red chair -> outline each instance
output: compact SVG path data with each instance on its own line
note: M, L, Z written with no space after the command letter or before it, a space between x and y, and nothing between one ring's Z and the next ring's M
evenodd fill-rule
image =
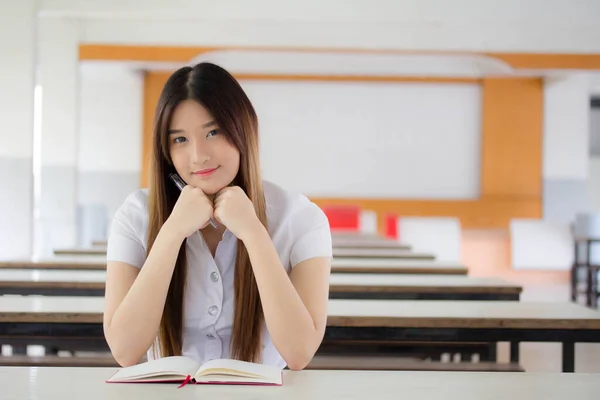
M321 207L328 218L331 230L340 231L358 231L360 227L360 207L356 206L346 205L340 206L327 206Z
M398 219L397 215L392 213L387 213L385 216L385 236L388 238L392 239L399 240L398 223L397 224Z

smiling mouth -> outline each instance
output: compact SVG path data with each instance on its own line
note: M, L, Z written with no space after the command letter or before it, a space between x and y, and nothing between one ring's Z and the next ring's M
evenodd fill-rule
M199 176L208 176L214 173L218 168L218 167L215 168L207 169L199 171L194 172L194 175Z

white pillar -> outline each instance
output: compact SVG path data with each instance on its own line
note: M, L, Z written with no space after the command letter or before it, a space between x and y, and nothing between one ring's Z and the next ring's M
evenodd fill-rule
M40 236L36 242L36 253L50 254L54 247L74 246L75 242L76 220L76 197L78 114L78 97L79 63L78 57L79 25L77 20L54 18L41 18L38 33L40 80L43 89L42 104L41 155L41 174L40 217L36 231Z
M0 94L0 119L2 127L0 131L0 185L2 192L0 199L0 258L16 258L29 256L32 242L32 170L33 114L35 75L35 29L36 24L35 11L36 0L0 1Z
M543 211L544 219L554 222L569 223L573 221L577 212L585 211L588 207L587 180L588 173L589 153L590 84L589 75L585 73L573 73L559 77L546 79L544 86L544 110L543 179L544 190L543 195Z

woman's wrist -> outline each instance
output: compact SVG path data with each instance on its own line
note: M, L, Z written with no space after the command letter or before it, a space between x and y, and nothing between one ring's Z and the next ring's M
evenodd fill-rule
M169 218L163 225L159 233L159 237L160 236L169 242L173 242L176 244L181 244L186 237L184 232L183 232L176 226L173 223Z

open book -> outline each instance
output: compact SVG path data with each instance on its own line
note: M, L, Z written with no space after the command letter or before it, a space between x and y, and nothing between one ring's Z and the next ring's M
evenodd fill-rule
M189 383L206 384L237 384L282 386L282 368L274 366L229 359L215 359L200 365L190 358L182 356L171 356L148 361L140 364L120 369L106 381L110 383L175 382L181 382L189 379Z

